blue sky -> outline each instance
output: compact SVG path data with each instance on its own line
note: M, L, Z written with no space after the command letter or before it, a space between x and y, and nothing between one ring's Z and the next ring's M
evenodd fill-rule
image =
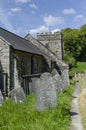
M29 32L30 34L35 35L36 33L40 33L45 32L52 31L52 32L60 30L68 27L73 28L79 28L81 25L86 24L86 0L0 0L0 27L4 28L23 37Z

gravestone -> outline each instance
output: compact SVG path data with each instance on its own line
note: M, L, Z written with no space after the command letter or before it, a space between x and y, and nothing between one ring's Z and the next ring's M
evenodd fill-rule
M10 91L9 95L15 103L21 103L25 101L26 99L25 92L24 94L23 88L19 87L19 88L14 89L11 91Z
M32 77L31 80L33 82L29 83L30 94L31 93L35 93L35 84L38 78L36 77Z
M70 84L69 79L69 73L68 75L69 71L69 67L64 65L63 64L62 71L62 75L61 73L62 80L64 84L64 89Z
M44 75L43 73L39 79L37 79L35 86L36 101L36 107L38 111L43 111L49 108L52 108L56 106L57 104L57 95L56 88L54 84L53 79L50 73L44 73Z
M52 75L54 82L54 83L56 87L56 89L59 93L60 90L61 92L64 91L64 84L62 78L59 73L58 73L56 69L53 69L52 71Z
M86 78L86 71L85 69L84 78L85 80Z
M0 89L0 104L1 106L4 102L4 98Z

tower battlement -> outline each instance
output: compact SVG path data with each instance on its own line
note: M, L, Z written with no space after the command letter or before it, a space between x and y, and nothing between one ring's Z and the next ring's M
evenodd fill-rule
M63 35L61 31L57 31L59 32L51 33L53 32L45 33L38 33L37 35L37 39L44 45L49 49L58 57L60 58L58 59L63 59L63 45L64 47L63 42Z
M37 39L42 41L42 40L46 39L51 40L55 39L56 41L58 39L59 41L62 37L61 34L62 36L62 32L60 31L56 32L53 33L51 32L45 33L37 33Z

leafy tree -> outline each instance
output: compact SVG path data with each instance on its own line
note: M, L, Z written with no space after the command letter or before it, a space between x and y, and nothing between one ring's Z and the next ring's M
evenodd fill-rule
M81 53L79 58L81 59L79 60L86 61L86 24L85 24L81 26L80 29L80 36L81 48L82 48Z
M64 29L63 33L64 31L64 45L65 53L70 56L75 57L76 60L78 56L79 57L80 54L82 49L80 45L80 30L76 29L73 29L68 28Z
M75 68L77 67L77 61L86 61L86 24L83 25L79 28L81 29L76 29L66 28L63 30L64 36L64 53L65 51L64 59L69 65L70 72L69 73L70 77L73 77L75 72Z
M64 59L69 66L70 74L69 72L70 77L74 76L74 71L73 73L72 68L76 67L77 63L76 60L79 56L81 52L80 39L79 35L80 37L80 31L77 29L76 29L67 28L63 30L64 34L64 50L65 52Z
M76 67L77 62L75 58L71 56L69 56L66 54L65 53L64 58L65 62L69 65L69 69L73 69L71 68Z

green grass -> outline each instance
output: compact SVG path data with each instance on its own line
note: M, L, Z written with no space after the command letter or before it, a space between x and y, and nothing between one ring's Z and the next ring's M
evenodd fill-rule
M69 72L70 76L72 76L73 77L75 73L85 73L86 67L86 62L77 62L77 66L75 68L71 68L73 69Z
M65 93L59 93L58 96L58 103L57 107L56 107L52 109L47 110L43 112L40 112L36 111L35 106L35 98L34 94L32 94L27 97L27 101L21 104L17 104L15 103L10 99L6 100L4 104L0 107L0 130L69 130L70 122L70 114L69 112L71 104L72 95L73 89L74 88L71 84L69 87L68 86L64 92Z
M76 70L80 73L84 73L86 69L86 62L79 62L78 61Z
M81 85L81 89L79 98L78 103L79 101L79 107L82 121L83 129L86 130L86 79L85 79L82 77L77 77L76 80L80 80L79 81Z

